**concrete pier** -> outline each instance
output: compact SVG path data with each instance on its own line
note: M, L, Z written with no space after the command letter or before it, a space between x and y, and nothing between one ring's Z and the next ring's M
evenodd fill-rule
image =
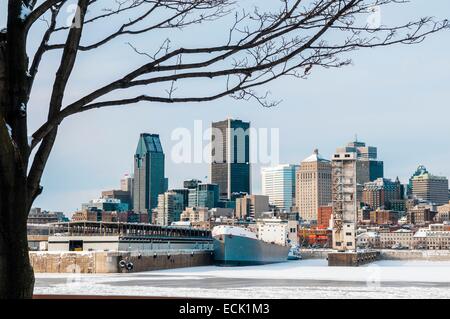
M346 266L355 267L373 262L379 259L379 252L372 251L370 252L334 252L328 254L328 266Z
M129 252L123 251L109 252L93 251L91 252L30 252L30 258L33 268L36 273L111 273L134 272L149 271L153 270L178 268L211 265L213 262L213 255L212 251L159 251L149 252L144 255L136 252Z

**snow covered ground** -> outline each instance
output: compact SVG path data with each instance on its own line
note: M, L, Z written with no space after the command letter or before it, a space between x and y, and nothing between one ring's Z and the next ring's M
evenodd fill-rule
M450 262L402 261L381 261L360 267L328 267L325 260L305 260L278 264L244 267L222 267L210 266L125 274L95 274L91 275L69 274L36 274L36 294L156 296L226 298L398 298L450 298Z

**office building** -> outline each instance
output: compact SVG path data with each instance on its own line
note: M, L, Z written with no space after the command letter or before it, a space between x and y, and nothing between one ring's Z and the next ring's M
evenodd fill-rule
M180 221L180 217L182 213L183 209L183 199L182 195L171 191L158 195L158 204L156 210L156 215L153 220L156 225L167 226L171 225L173 221L174 222Z
M269 197L262 195L246 195L236 199L236 206L235 210L236 218L241 219L252 218L254 219L261 218L261 214L270 211L269 202Z
M383 178L380 178L372 182L366 183L363 190L363 203L371 208L371 209L376 210L380 208L387 209L391 209L398 208L398 201L403 200L403 188L398 178L394 182L391 180Z
M299 165L286 164L269 167L261 168L262 186L262 194L268 197L271 204L276 206L279 211L283 211L290 212L292 207L295 205L294 198L295 200L296 186L295 179L297 170L299 169Z
M421 206L417 206L407 212L407 223L409 224L418 225L422 225L433 222L434 218L437 214L437 212L433 212L430 208Z
M134 157L134 170L133 197L134 201L133 208L136 213L146 214L151 214L152 209L158 205L158 195L163 194L167 189L167 180L165 177L165 156L160 141L159 135L143 133L140 136L135 156Z
M296 205L302 219L306 221L317 221L317 216L319 207L326 206L332 202L332 166L330 161L321 156L316 149L313 154L301 162L300 168L297 172L296 185Z
M366 146L366 143L356 140L347 144L347 146L343 147L337 149L336 153L356 153L358 161L362 161L358 165L360 166L357 179L359 184L362 185L367 182L373 181L379 178L384 178L384 165L383 161L378 161L378 151L376 147L370 146Z
M239 192L251 193L250 176L250 123L232 119L212 123L212 133L211 142L212 146L211 153L212 158L211 167L211 183L219 185L220 199L231 199L232 194Z
M448 179L445 177L431 175L430 173L424 171L424 173L413 177L411 181L412 183L412 193L413 197L422 200L438 205L442 205L447 204L449 200L448 196L449 184Z
M194 188L189 189L188 198L188 207L204 207L210 209L218 206L219 200L219 186L216 184L206 184L200 183Z
M101 196L101 198L106 199L114 199L119 200L122 204L126 204L128 208L126 209L132 209L132 203L131 192L127 191L119 190L110 190L106 191L102 191Z

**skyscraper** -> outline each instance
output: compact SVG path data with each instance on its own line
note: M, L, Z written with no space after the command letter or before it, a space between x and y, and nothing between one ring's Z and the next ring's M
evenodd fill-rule
M164 193L167 189L167 181L164 170L165 156L160 142L159 135L143 133L140 136L135 156L134 157L134 186L133 195L134 205L134 212L143 214L146 213L151 214L151 210L157 206L158 200L158 195Z
M220 199L231 199L233 193L244 192L250 194L251 189L250 186L250 140L249 133L250 123L232 119L212 123L212 147L211 154L212 158L211 167L211 183L219 185Z
M332 200L332 171L331 162L320 155L318 150L316 149L313 154L301 162L300 168L297 173L296 184L296 205L300 215L305 221L317 221L319 207L329 205Z
M290 212L292 207L295 204L294 201L296 190L296 182L295 184L296 173L299 168L299 165L286 164L269 167L261 168L262 186L262 194L268 196L270 203L274 205L280 210Z

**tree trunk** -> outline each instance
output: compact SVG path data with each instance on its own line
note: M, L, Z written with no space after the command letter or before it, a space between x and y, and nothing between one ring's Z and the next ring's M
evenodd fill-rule
M26 195L26 184L22 183L18 183L13 189L6 189L2 186L0 197L0 299L18 299L31 298L33 294L34 280L33 270L30 263L28 250L27 231L27 219L28 211ZM16 190L23 190L19 193L15 193Z
M0 299L16 299L31 298L33 294L34 276L29 258L27 236L27 217L34 197L29 195L27 176L27 165L29 157L29 150L27 138L26 115L26 108L20 106L26 105L28 101L26 72L28 63L26 52L26 33L23 27L23 21L17 18L21 9L22 1L8 1L8 23L7 34L0 32Z

